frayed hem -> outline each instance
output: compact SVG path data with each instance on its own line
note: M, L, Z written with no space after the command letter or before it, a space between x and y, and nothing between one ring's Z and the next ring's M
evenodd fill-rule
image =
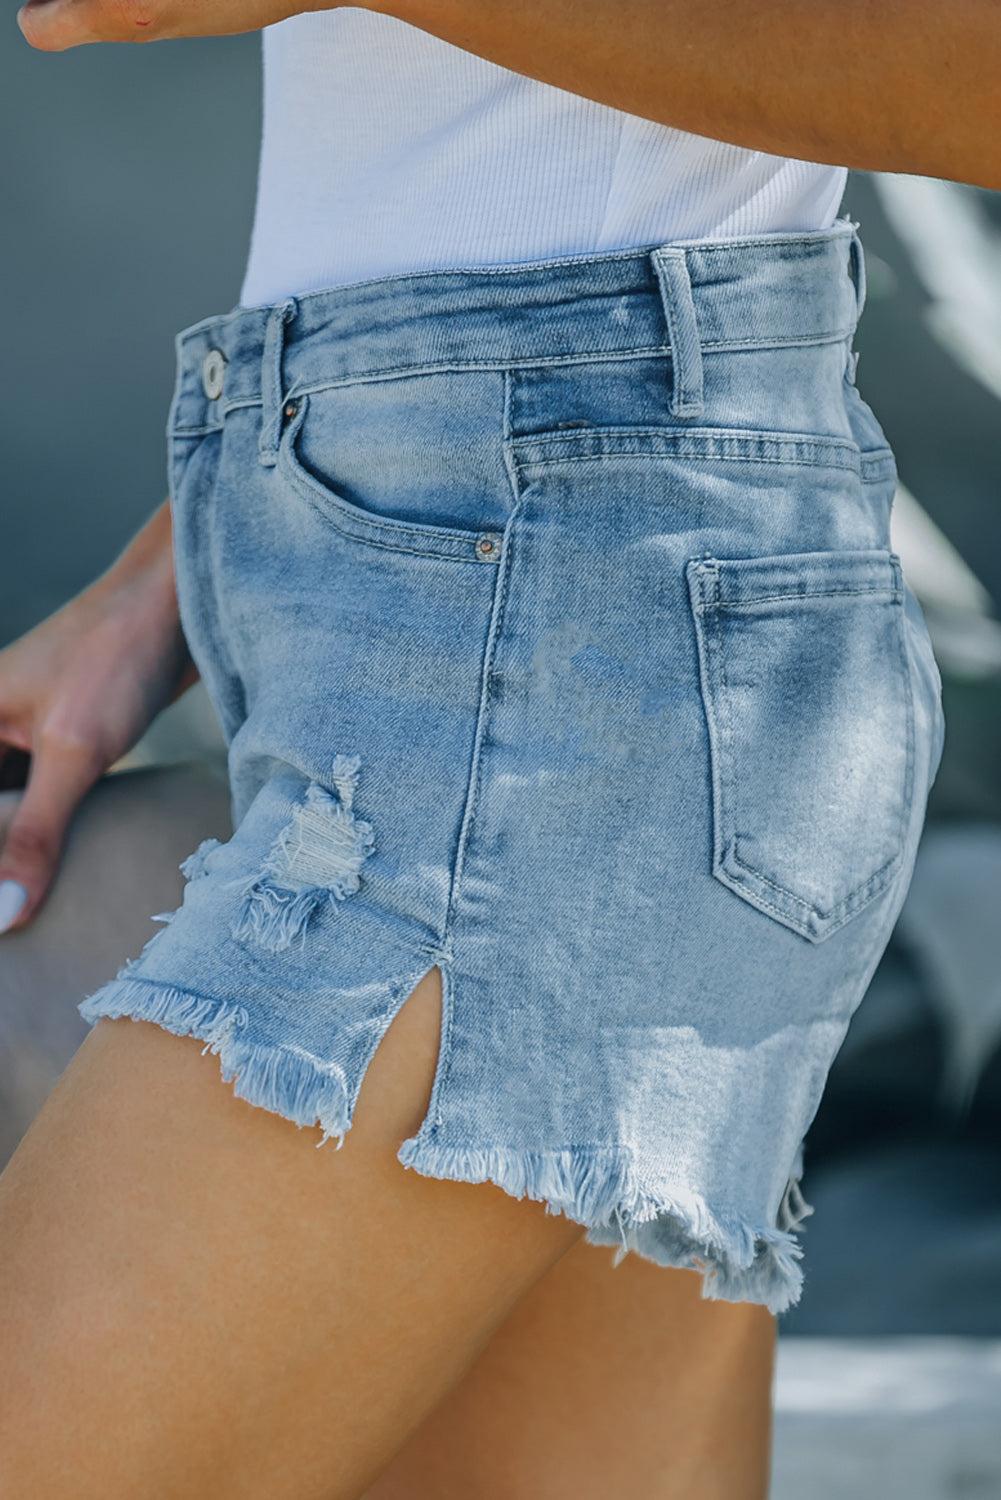
M739 1217L714 1212L703 1197L682 1187L668 1192L651 1190L640 1179L632 1154L624 1148L591 1146L545 1151L434 1144L418 1135L402 1143L397 1156L402 1165L428 1177L477 1183L491 1181L513 1197L544 1201L548 1213L562 1213L585 1228L590 1243L619 1247L616 1263L630 1251L659 1265L700 1270L705 1298L763 1304L777 1315L797 1302L802 1288L801 1249L790 1229L791 1208L807 1211L801 1201L787 1206L784 1227L754 1225ZM250 1019L244 1006L125 974L86 998L77 1008L86 1021L117 1017L149 1021L176 1035L193 1037L205 1043L204 1050L219 1056L223 1081L233 1084L236 1096L302 1126L320 1126L322 1144L335 1137L341 1145L352 1120L344 1071L300 1051L254 1042L246 1035Z
M702 1278L702 1295L707 1299L761 1304L776 1316L787 1311L798 1302L802 1291L801 1247L791 1233L765 1227L755 1227L742 1220L721 1221L717 1238L706 1243L695 1240L677 1207L669 1204L651 1224L626 1231L620 1246L620 1256L627 1250L659 1266L700 1271ZM586 1238L594 1245L620 1244L615 1224L592 1226ZM752 1245L751 1260L744 1265L739 1258L747 1241Z
M348 1092L343 1070L300 1053L251 1041L244 1033L250 1019L245 1008L235 1003L207 998L175 987L126 977L113 980L78 1005L83 1020L93 1023L102 1018L128 1018L153 1022L175 1035L190 1036L205 1043L203 1050L219 1056L223 1081L234 1084L235 1096L287 1119L299 1126L319 1126L323 1134L319 1146L336 1137L340 1146L350 1124Z
M587 1240L594 1245L619 1245L616 1265L629 1250L661 1266L700 1270L703 1278L703 1296L711 1299L764 1304L777 1315L796 1303L802 1290L801 1247L789 1230L749 1224L746 1220L714 1213L702 1196L683 1189L669 1195L645 1190L639 1182L632 1157L626 1151L591 1147L542 1152L509 1149L435 1145L415 1137L402 1144L397 1157L403 1165L433 1178L475 1182L491 1181L512 1196L545 1202L548 1213L561 1213L587 1228Z

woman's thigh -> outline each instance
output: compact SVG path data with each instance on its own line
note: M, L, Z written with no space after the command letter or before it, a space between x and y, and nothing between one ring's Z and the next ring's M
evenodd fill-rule
M626 1474L630 1489L652 1500L762 1500L767 1493L771 1425L770 1396L776 1322L763 1306L703 1300L697 1274L658 1267L632 1255L613 1268L611 1251L581 1241L527 1293L455 1389L416 1432L368 1492L366 1500L598 1500L620 1492Z
M316 1149L319 1133L236 1099L196 1042L139 1021L101 1021L84 1043L0 1179L0 1492L39 1500L143 1497L338 1500L360 1494L471 1363L521 1296L580 1236L581 1228L535 1202L516 1200L492 1185L436 1181L404 1170L394 1153L426 1112L438 1047L441 980L433 968L408 999L375 1054L343 1149Z

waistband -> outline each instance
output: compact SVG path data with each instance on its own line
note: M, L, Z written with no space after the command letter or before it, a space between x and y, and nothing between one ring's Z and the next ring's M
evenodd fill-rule
M312 391L342 384L445 369L457 371L594 360L623 355L669 354L674 368L672 410L682 420L701 412L701 358L711 352L841 341L853 333L865 296L864 265L856 225L841 219L829 230L716 242L680 243L535 262L394 276L313 292L267 307L242 308L195 324L177 337L178 377L170 419L173 432L211 430L232 407L264 403L267 429L276 429L282 406ZM277 448L277 429L261 434L264 462Z

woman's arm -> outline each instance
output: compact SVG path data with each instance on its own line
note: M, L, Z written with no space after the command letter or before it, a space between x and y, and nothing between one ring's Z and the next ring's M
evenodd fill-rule
M666 125L766 152L861 168L943 176L1001 189L1001 2L995 0L698 0L504 0L382 0L366 8L389 14L512 70Z
M1001 0L698 0L462 0L381 0L365 8L395 17L514 71L668 125L763 151L865 168L937 175L1001 189ZM301 11L328 8L301 0L29 0L18 19L31 44L50 51L99 40L141 40L250 30Z

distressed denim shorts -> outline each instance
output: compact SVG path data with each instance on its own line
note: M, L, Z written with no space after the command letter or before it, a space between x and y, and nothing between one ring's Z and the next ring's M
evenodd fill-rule
M492 1182L586 1225L590 1241L703 1273L706 1295L785 1309L800 1293L800 1147L842 1037L885 945L904 897L942 744L940 685L923 619L888 540L896 468L881 429L854 387L853 334L865 289L856 227L843 220L830 230L382 278L208 319L180 334L169 448L181 623L228 740L234 836L204 843L184 862L184 900L137 957L80 1006L85 1018L133 1016L203 1040L243 1099L343 1139L375 1048L417 982L435 964L443 977L443 1037L427 1116L398 1159L428 1177Z

